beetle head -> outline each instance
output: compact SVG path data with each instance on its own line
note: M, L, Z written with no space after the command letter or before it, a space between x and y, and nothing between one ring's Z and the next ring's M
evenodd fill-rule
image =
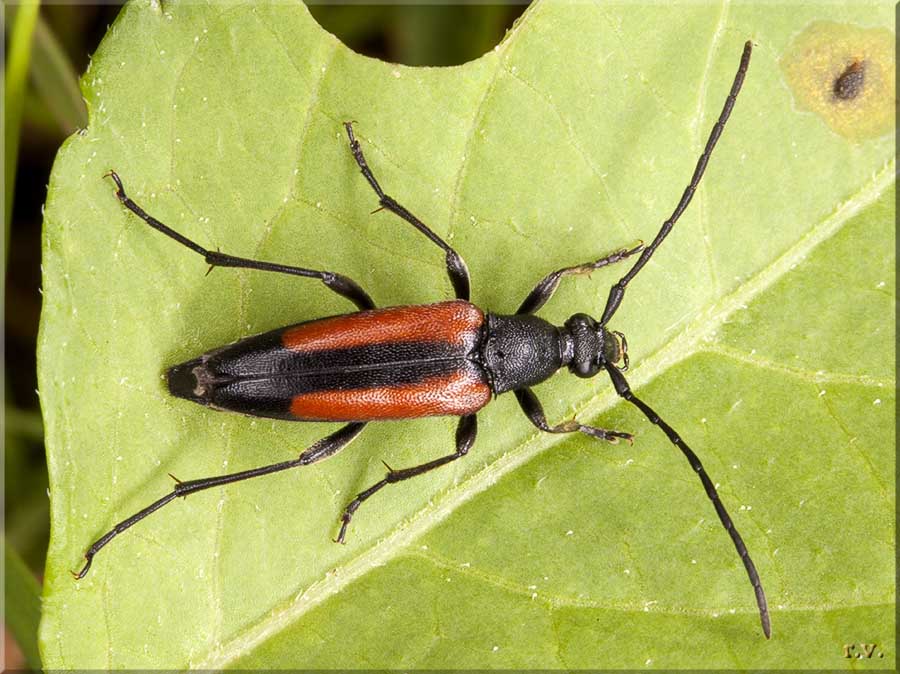
M565 324L571 339L571 352L568 361L569 370L578 377L585 378L593 377L608 363L614 364L623 371L628 369L627 341L621 332L608 330L588 315L579 313L570 317ZM622 366L617 365L621 360Z

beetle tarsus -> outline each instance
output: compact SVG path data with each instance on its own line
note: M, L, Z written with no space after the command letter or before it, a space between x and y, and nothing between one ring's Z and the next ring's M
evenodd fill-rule
M70 570L71 575L73 576L75 580L80 580L84 578L87 574L91 566L92 560L92 556L86 555L84 556L86 561L80 571L76 572Z

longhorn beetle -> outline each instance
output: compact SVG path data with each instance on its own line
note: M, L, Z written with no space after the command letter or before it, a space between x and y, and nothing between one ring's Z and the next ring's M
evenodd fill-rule
M401 204L384 192L367 163L350 121L344 124L353 158L378 198L380 207L404 219L445 252L447 272L457 299L433 304L378 309L359 284L340 274L237 257L208 250L152 217L127 196L122 179L110 170L119 202L150 226L202 256L209 265L271 271L318 279L334 292L352 301L360 311L305 322L243 339L167 369L170 394L214 409L285 420L346 422L343 427L310 446L294 459L230 474L177 482L170 493L119 523L88 548L83 569L73 574L78 580L87 574L95 555L115 537L179 496L316 462L333 455L357 437L369 421L436 416L459 416L454 453L400 471L389 468L384 478L358 494L344 509L336 542L343 543L350 521L361 504L386 486L418 476L467 455L476 438L476 413L496 394L513 391L526 417L540 430L552 433L578 432L613 443L633 435L570 421L551 426L531 387L565 367L582 379L606 371L618 395L633 404L681 450L698 476L745 567L754 590L764 635L770 637L770 621L764 591L750 554L698 457L674 429L632 392L623 374L629 362L625 335L606 327L620 306L628 284L644 268L690 202L733 107L748 68L752 46L748 40L725 104L678 204L650 244L620 249L602 258L549 273L533 288L514 315L488 314L469 302L468 268L454 249ZM628 272L612 286L600 321L579 312L558 327L534 315L554 294L563 276L585 274L640 254Z

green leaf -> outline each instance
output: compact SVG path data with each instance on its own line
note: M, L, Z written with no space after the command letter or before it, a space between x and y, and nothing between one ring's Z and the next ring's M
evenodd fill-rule
M819 116L795 107L778 62L790 42L814 20L892 27L889 5L611 7L603 4L538 2L495 50L462 67L417 70L352 54L294 5L130 4L111 28L83 81L91 125L62 148L52 175L45 220L44 306L39 359L51 483L53 533L46 571L42 651L47 668L330 668L845 667L843 644L876 643L873 659L894 654L894 135L852 141L834 133ZM632 285L612 327L629 335L632 385L699 453L754 556L772 608L773 639L763 639L748 578L699 483L679 452L600 378L580 381L564 372L536 389L553 421L571 418L636 433L634 446L536 433L510 396L501 396L480 415L478 442L465 459L379 494L359 509L345 547L330 542L346 501L384 475L381 461L407 467L451 451L454 418L373 424L350 447L324 464L213 490L174 502L110 543L80 583L70 577L87 546L117 522L172 489L167 472L186 480L288 460L336 425L279 423L219 413L169 397L161 375L166 367L243 336L353 308L317 282L257 272L215 269L123 210L103 174L114 167L134 199L153 215L211 249L350 274L382 305L434 301L451 296L440 251L397 217L370 213L377 203L350 156L340 122L353 119L370 164L386 190L446 237L469 262L476 304L509 313L544 274L653 237L681 194L731 83L744 40L757 44L743 92L695 199L666 243ZM558 323L577 310L599 314L621 267L566 281L541 315Z

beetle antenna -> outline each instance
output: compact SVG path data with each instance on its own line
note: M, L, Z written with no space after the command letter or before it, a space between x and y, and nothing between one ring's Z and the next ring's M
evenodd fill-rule
M642 269L666 237L691 201L703 175L713 150L731 113L738 94L741 89L749 64L753 43L746 41L739 67L721 113L709 136L704 150L697 163L691 180L671 216L664 223L652 243L644 249L632 268L611 288L606 305L600 321L600 326L606 326L621 304L627 285Z
M707 494L713 505L722 524L730 536L745 567L755 594L762 626L766 638L770 638L771 633L770 620L767 602L758 573L744 542L720 498L716 489L698 457L674 429L661 419L655 411L634 395L620 370L610 363L606 363L605 368L609 374L618 395L634 405L644 414L651 423L659 427L673 444L680 449L701 481Z

